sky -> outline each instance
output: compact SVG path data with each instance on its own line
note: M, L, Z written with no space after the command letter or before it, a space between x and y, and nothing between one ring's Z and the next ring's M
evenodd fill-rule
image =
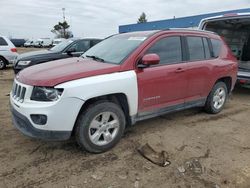
M32 38L34 39L44 37L54 38L54 34L50 32L54 25L63 20L62 12L62 8L65 8L66 19L70 25L73 33L75 37L92 37L103 38L118 32L118 26L133 23L135 23L142 12L146 13L148 21L152 21L166 19L182 17L228 10L231 10L245 8L250 8L250 0L168 0L100 0L0 0L0 35L16 38Z

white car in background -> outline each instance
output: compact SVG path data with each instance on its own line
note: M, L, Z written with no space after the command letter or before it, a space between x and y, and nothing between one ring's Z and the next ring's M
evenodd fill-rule
M24 47L32 47L34 45L34 41L32 40L28 40L24 43Z
M52 46L56 46L57 45L63 41L67 40L63 38L56 38L58 39L54 39L52 43Z
M41 38L37 39L38 40L34 43L34 47L40 47L38 48L45 47L51 47L52 45L52 40L49 38Z
M8 64L13 64L18 55L17 50L13 43L6 37L2 36L0 36L0 70L4 69Z

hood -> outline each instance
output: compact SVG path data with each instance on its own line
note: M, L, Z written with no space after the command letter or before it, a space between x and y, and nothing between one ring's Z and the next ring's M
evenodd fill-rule
M46 56L49 55L56 53L58 53L58 52L46 50L41 50L37 51L29 52L21 54L18 56L18 60L31 60L33 58L37 58L41 57L41 58Z
M82 78L99 75L111 73L115 72L119 72L120 68L120 65L117 65L99 62L90 59L76 58L69 58L67 59L59 60L33 66L25 69L19 73L15 78L22 83L29 85L36 86L43 86L52 87L65 82Z

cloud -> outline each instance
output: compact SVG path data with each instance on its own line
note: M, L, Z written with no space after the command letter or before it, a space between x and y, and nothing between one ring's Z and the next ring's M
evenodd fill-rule
M195 0L174 0L170 1L162 0L147 1L143 0L106 0L102 1L92 0L55 0L0 0L0 35L29 38L49 37L53 37L53 35L50 31L56 23L62 19L62 7L66 8L66 18L70 25L75 36L80 37L104 37L118 32L118 26L124 24L135 23L142 11L146 12L148 20L151 21L172 18L173 16L180 17L213 12L242 8L248 8L250 4L250 0L228 0L226 1L208 0L199 1Z

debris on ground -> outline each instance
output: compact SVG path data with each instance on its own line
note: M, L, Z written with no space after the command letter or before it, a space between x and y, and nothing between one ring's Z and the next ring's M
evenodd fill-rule
M166 151L164 151L158 152L153 149L147 142L146 144L139 148L138 147L138 152L145 158L151 162L162 167L163 167L167 166L171 164L169 160L168 162L168 155Z
M127 179L127 175L118 175L119 178L123 180Z
M104 173L102 172L98 172L98 173L91 175L92 178L96 180L102 180L104 176Z
M203 170L202 172L202 166L199 160L195 158L194 158L190 160L185 162L185 170L188 172L190 172L195 175L199 175L202 174Z
M190 175L194 175L197 176L202 174L203 172L202 166L200 162L197 158L193 158L187 161L181 166L177 167L177 169L180 173L184 174L185 173Z
M185 169L183 166L181 166L177 168L180 173L185 173L186 170Z
M135 188L139 188L139 181L137 179L134 184L134 186Z

